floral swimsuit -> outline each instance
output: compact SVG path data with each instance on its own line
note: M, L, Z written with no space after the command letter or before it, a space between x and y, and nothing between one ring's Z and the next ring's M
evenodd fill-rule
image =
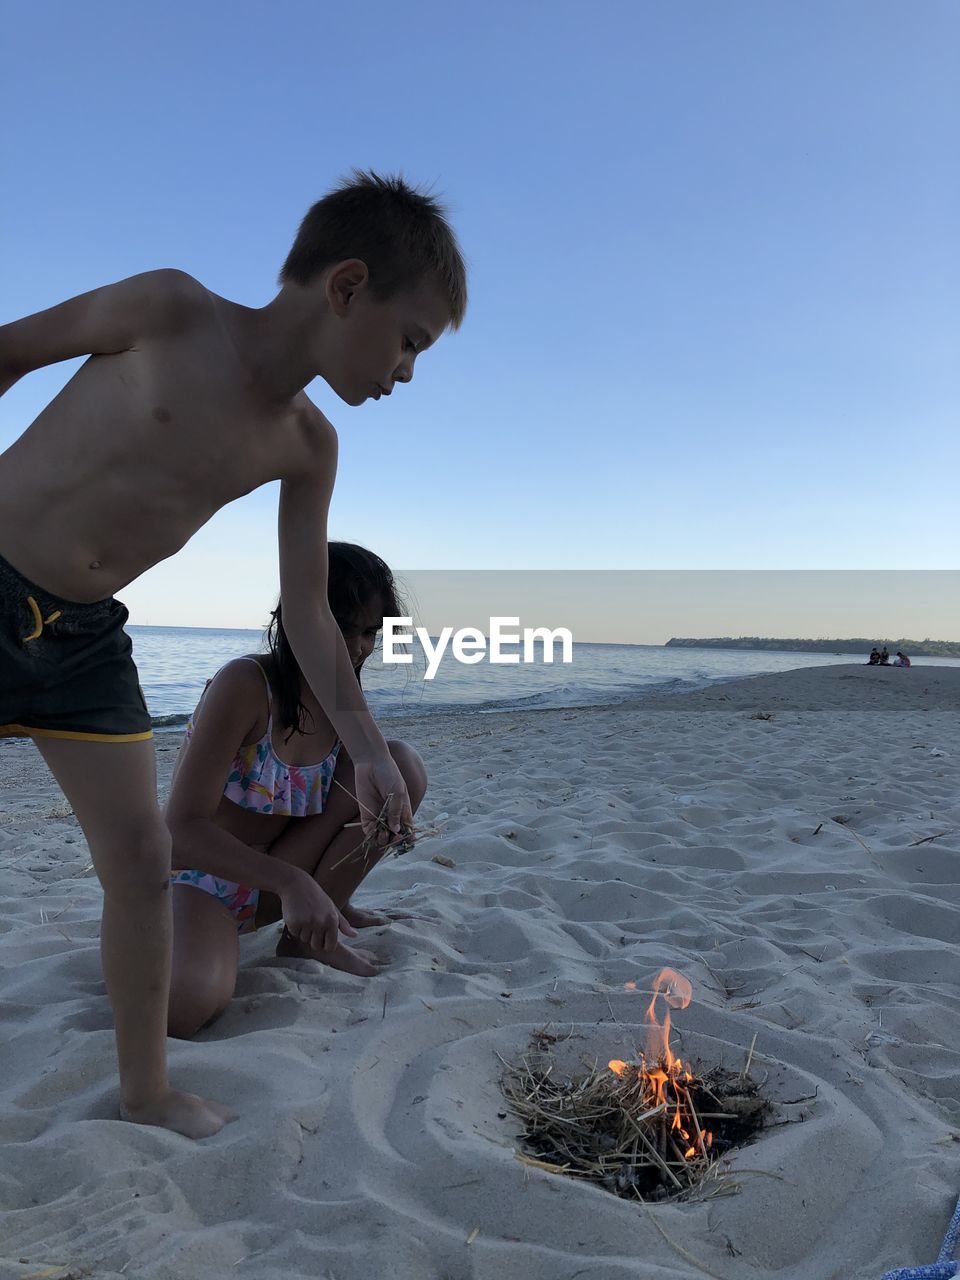
M303 817L321 813L325 809L341 744L337 740L328 756L315 765L294 765L283 762L273 748L272 692L263 665L255 659L243 659L255 662L263 675L268 699L268 719L265 733L257 742L240 748L235 756L223 791L224 797L250 812L295 817ZM239 933L256 929L255 919L260 891L198 870L187 869L173 873L170 883L193 886L221 900L235 918ZM193 719L186 728L186 742L193 733Z

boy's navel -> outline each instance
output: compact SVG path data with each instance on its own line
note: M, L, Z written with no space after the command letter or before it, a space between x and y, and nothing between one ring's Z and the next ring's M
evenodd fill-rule
M95 560L88 565L91 570L96 570L101 568L101 563L99 560Z
M152 411L152 415L159 423L164 424L171 421L171 415L169 411L163 407L157 406Z

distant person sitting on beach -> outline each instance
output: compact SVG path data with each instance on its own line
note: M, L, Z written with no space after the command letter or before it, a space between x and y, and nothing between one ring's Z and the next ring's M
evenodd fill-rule
M328 895L338 909L345 933L404 917L375 914L351 906L351 895L387 849L364 848L352 763L331 722L305 680L284 632L279 601L268 630L268 653L229 661L208 683L188 728L174 772L165 816L173 839L173 896L174 946L168 1025L170 1035L187 1039L226 1008L234 993L239 961L239 934L284 919L276 954L314 959L363 977L379 972L375 955L310 933L311 922L321 918L316 903ZM362 665L372 652L384 617L403 615L391 571L378 556L353 544L330 542L327 599L343 636L359 683ZM419 754L404 742L386 743L405 781L414 812L426 791L426 772Z
M911 661L909 657L901 651L897 651L895 660L892 665L896 666L909 668L911 665Z
M889 665L890 661L889 652L884 644L880 652L879 661L880 665Z
M880 651L874 646L869 656L868 665L876 665L880 663Z

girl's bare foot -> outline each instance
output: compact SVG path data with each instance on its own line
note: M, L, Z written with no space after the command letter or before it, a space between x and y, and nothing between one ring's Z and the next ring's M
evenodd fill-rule
M189 1093L172 1089L158 1101L138 1107L129 1107L121 1104L120 1113L123 1120L134 1123L163 1127L184 1135L192 1139L201 1139L214 1135L227 1123L236 1118L236 1114L224 1106Z
M366 911L347 903L341 910L341 915L355 929L385 926L395 921L425 918L411 913L397 911L379 912Z
M278 942L276 952L277 957L288 957L312 959L336 969L360 976L375 976L381 971L382 963L375 953L357 948L350 948L340 941L333 951L315 951L304 946L284 929Z

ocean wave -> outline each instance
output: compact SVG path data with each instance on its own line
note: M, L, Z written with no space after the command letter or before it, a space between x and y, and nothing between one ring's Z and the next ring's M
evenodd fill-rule
M675 677L655 682L632 682L613 685L598 683L567 683L545 690L519 696L485 699L471 703L447 701L413 702L401 698L395 702L389 697L371 696L370 701L375 714L384 717L434 715L488 715L511 711L526 711L581 708L619 705L629 702L641 702L649 697L693 690L714 682L715 677L693 678Z
M372 662L363 686L375 718L454 716L642 703L648 698L690 691L746 676L835 662L833 655L687 650L680 647L577 645L575 665L468 666L450 662L439 673L435 682L426 682ZM224 632L202 636L146 631L138 632L136 643L142 683L157 729L182 729L202 693L205 680L229 657L250 651L249 635Z

